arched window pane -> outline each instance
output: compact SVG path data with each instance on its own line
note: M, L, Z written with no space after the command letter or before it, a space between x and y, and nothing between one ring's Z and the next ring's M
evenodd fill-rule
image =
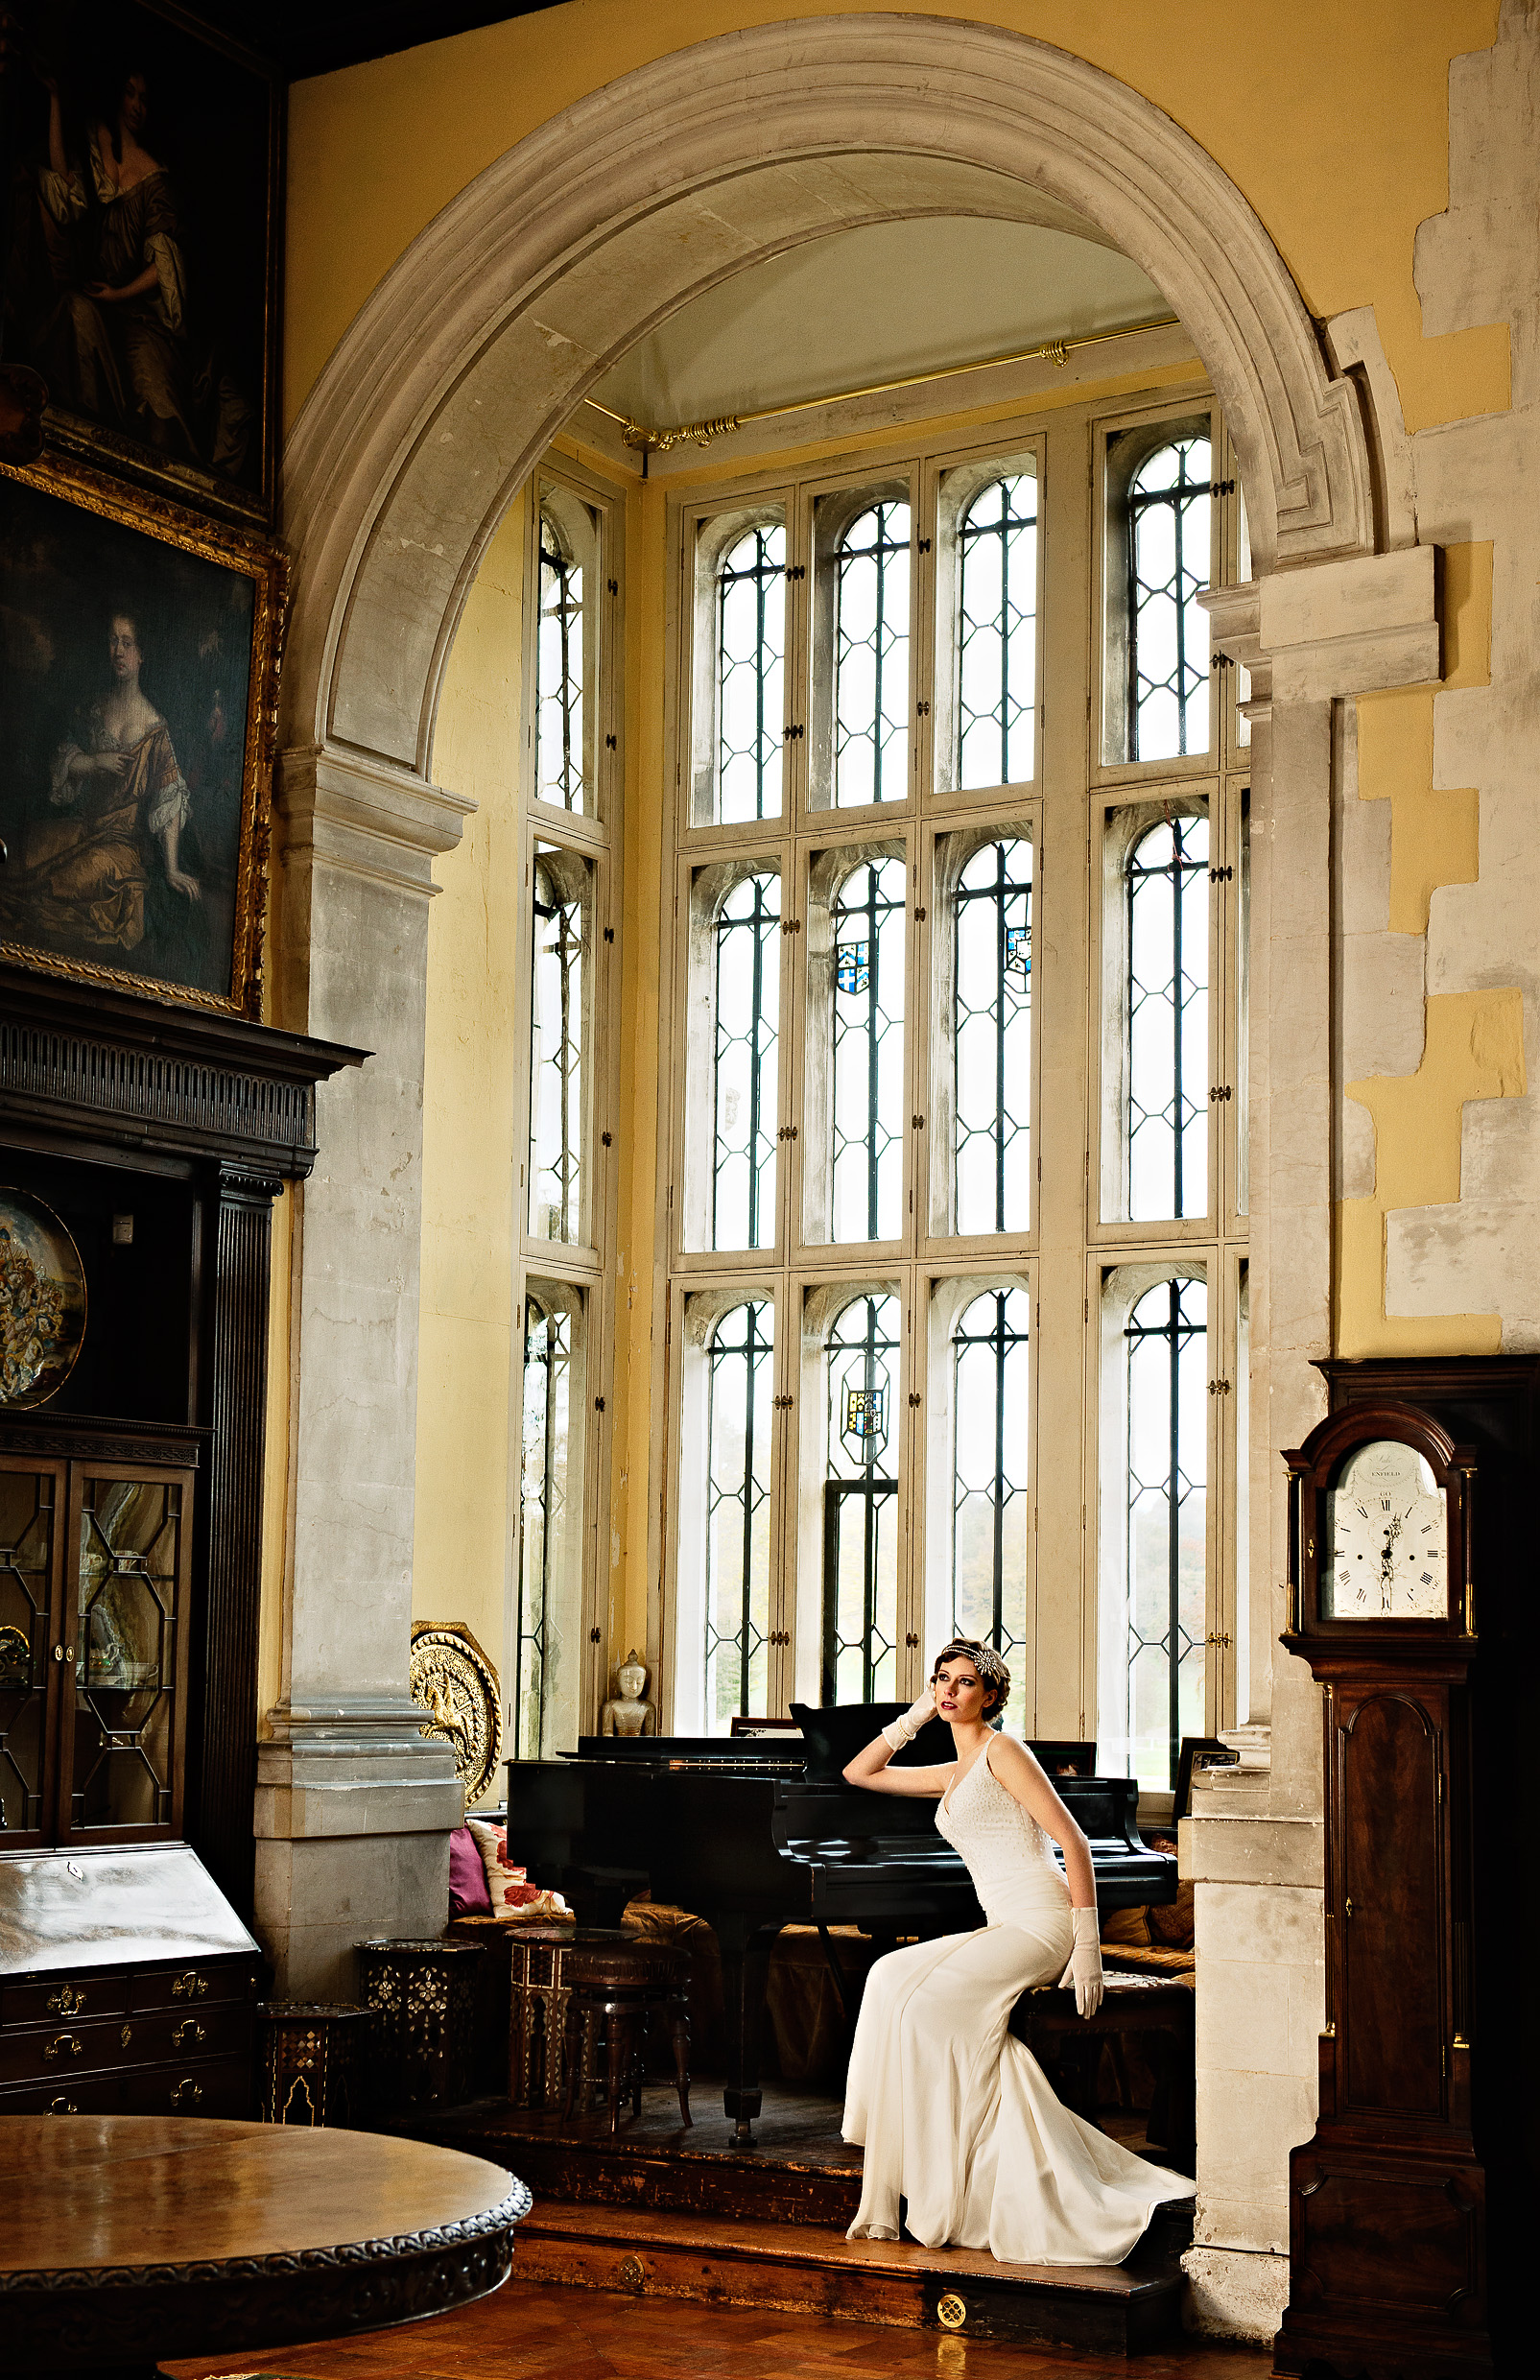
M841 538L838 555L835 656L835 804L841 808L905 798L907 792L910 579L910 507L906 501L880 502L859 515Z
M716 924L714 1077L713 1248L750 1249L773 1245L777 1090L779 880L772 872L744 878L723 900Z
M859 868L845 880L832 906L834 947L833 1040L832 1237L837 1242L895 1238L901 1229L903 1177L905 861L897 857Z
M1024 1726L1026 1706L1025 1654L1029 1514L1030 1326L1031 1301L1025 1289L993 1289L969 1303L953 1329L954 1440L952 1558L952 1632L992 1644L1013 1670L1005 1722L1018 1731Z
M860 1296L841 1312L831 1330L828 1351L828 1456L824 1498L822 1694L825 1703L891 1700L896 1695L898 1559L897 1530L898 1378L900 1313L896 1297Z
M584 640L582 572L569 557L558 530L543 511L539 522L539 607L536 641L535 797L577 814L583 812L583 716Z
M1031 1212L1031 845L1023 839L986 844L965 864L954 901L954 998L955 1228L960 1234L1027 1229Z
M1174 1278L1158 1283L1139 1297L1125 1328L1126 1404L1126 1723L1130 1769L1143 1784L1160 1791L1173 1787L1181 1735L1203 1733L1204 1699L1207 1394L1206 1284Z
M523 1391L520 1567L517 1628L513 1758L538 1758L543 1750L548 1663L558 1629L557 1572L563 1543L567 1498L572 1317L568 1313L548 1309L533 1297L527 1298Z
M1025 781L1032 776L1035 691L1036 480L1025 474L993 481L972 499L959 524L958 785L964 789Z
M773 1310L770 1301L750 1300L723 1316L711 1336L709 1364L705 1662L705 1705L710 1731L726 1733L732 1715L767 1714L770 1579L770 1484L773 1373Z
M718 742L716 821L738 822L780 815L784 710L785 578L785 531L778 523L750 529L723 557L718 576L717 707Z
M532 1236L571 1243L580 1240L583 1231L581 1135L585 1027L586 914L592 865L569 853L538 846L533 867L533 940L532 968L530 1231Z
M1209 622L1196 599L1209 584L1211 547L1210 512L1211 449L1208 439L1195 437L1178 440L1150 456L1134 474L1127 498L1128 759L1149 761L1209 750Z
M1208 892L1209 828L1206 817L1176 816L1152 826L1133 846L1125 868L1128 945L1126 1150L1128 1214L1133 1221L1204 1215L1208 1208Z

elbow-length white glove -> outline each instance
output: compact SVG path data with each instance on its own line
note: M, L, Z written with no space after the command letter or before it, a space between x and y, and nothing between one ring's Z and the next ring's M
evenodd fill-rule
M1094 2016L1104 1997L1104 1979L1100 1948L1099 1911L1093 1907L1072 1909L1074 1942L1070 1961L1061 1981L1061 1986L1074 1983L1078 2012L1082 2019Z
M907 1712L886 1726L879 1731L895 1754L911 1743L920 1730L936 1714L934 1689L928 1684Z

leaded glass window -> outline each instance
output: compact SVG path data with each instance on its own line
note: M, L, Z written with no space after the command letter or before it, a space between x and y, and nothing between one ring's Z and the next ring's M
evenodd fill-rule
M954 1442L952 1518L952 1631L994 1646L1012 1669L1011 1693L1004 1718L1017 1731L1025 1725L1026 1682L1022 1662L1026 1637L1028 1540L1030 1521L1030 1299L1024 1288L993 1288L973 1300L960 1315L952 1335Z
M900 1309L897 1297L876 1294L858 1297L836 1317L827 1347L828 1451L824 1497L822 1693L825 1703L892 1700L896 1693L898 1620L898 1392Z
M724 1733L733 1715L768 1710L770 1583L770 1501L773 1369L773 1308L768 1300L751 1299L734 1308L718 1322L710 1340L706 1537L705 1702L708 1730Z
M533 1237L568 1243L580 1242L584 1232L582 1122L586 1029L586 963L592 864L553 846L537 846L533 863L531 1057L529 1228Z
M577 814L584 810L584 647L583 573L572 557L557 525L543 510L539 515L539 605L536 636L535 798Z
M1176 439L1147 459L1134 472L1127 493L1127 756L1130 761L1157 760L1209 750L1209 622L1196 598L1210 584L1212 445L1205 435Z
M1125 869L1127 916L1126 1062L1127 1108L1125 1128L1127 1213L1132 1220L1182 1217L1207 1214L1208 1092L1209 827L1206 816L1170 816L1144 833L1132 846Z
M882 500L861 512L841 536L838 546L834 673L835 805L848 807L903 799L907 793L909 675L911 509L907 500Z
M1032 848L1024 838L985 843L964 865L954 899L954 1164L955 1229L961 1234L1025 1230L1030 1219Z
M718 822L744 822L781 815L786 593L784 527L779 522L757 525L735 542L723 558L717 580L717 757L715 817Z
M900 1231L903 1198L904 1004L905 861L897 856L860 867L845 880L832 905L834 977L833 1011L832 1238L837 1242L891 1239Z
M754 1249L774 1244L775 1217L778 1011L779 878L770 871L745 877L723 901L715 926L715 1029L713 1088L712 1246L717 1249Z
M1207 1431L1207 1289L1202 1281L1173 1277L1154 1284L1137 1299L1124 1328L1126 1406L1125 1622L1126 1726L1130 1772L1147 1787L1165 1792L1173 1786L1181 1736L1204 1732L1205 1572Z
M1036 552L1036 482L1031 474L995 479L977 493L962 513L957 531L959 554L957 783L962 790L1023 781L1032 776L1035 707Z
M526 1299L520 1490L521 1532L513 1708L513 1758L538 1758L542 1752L548 1665L558 1630L557 1572L564 1538L567 1498L572 1353L572 1317L531 1297Z

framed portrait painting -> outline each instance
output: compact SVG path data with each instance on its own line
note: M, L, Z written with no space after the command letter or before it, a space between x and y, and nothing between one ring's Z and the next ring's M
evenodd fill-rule
M137 477L184 501L266 525L273 516L283 95L277 70L210 32L168 0L10 0L10 135L7 188L6 358L38 371L47 387L47 443L100 467Z
M84 471L47 464L0 470L0 958L58 973L236 1013L259 1013L278 640L284 587L284 560L269 543Z

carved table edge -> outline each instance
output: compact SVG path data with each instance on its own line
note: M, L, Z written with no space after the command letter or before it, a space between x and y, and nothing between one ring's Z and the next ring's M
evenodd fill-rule
M511 2229L531 2212L533 2197L528 2186L515 2178L513 2189L496 2206L448 2225L401 2235L266 2255L170 2264L73 2269L31 2269L0 2273L0 2296L130 2287L149 2288L246 2281L418 2257L471 2245Z

